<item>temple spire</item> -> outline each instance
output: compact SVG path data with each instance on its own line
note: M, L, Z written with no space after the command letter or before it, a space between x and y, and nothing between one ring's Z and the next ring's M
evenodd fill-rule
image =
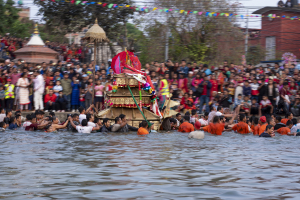
M39 34L38 27L38 23L35 23L34 33L33 31L34 34Z

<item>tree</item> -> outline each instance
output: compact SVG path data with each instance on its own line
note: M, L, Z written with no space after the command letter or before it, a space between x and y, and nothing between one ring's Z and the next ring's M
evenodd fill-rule
M46 21L46 25L47 29L52 31L53 34L63 34L81 31L83 28L93 24L97 17L99 24L106 32L109 39L115 39L119 35L119 31L123 28L121 23L132 17L133 9L124 8L110 8L106 6L95 4L88 4L82 5L80 2L78 5L76 0L75 3L56 1L46 1L34 0L34 4L38 5L40 8L38 14L43 16L42 20ZM125 2L121 0L109 0L105 3L121 4ZM132 1L128 1L129 5Z
M175 1L163 0L158 0L157 7L164 7L175 10L196 11L196 14L189 13L167 12L169 13L162 12L150 13L146 15L136 23L145 27L143 31L144 32L148 42L147 47L149 58L144 58L147 62L156 60L160 61L164 61L164 52L166 41L168 39L169 47L169 58L175 61L183 59L205 63L213 64L217 64L225 60L240 62L243 53L239 47L241 39L243 41L243 34L239 29L234 27L236 17L229 17L221 16L222 13L235 13L238 5L230 4L225 0L220 0L216 1L210 0L203 1L197 0ZM204 10L207 12L215 12L219 16L206 16L206 14L199 15L198 12ZM168 38L166 33L169 29L170 35Z
M248 49L247 55L246 58L247 63L250 64L255 65L260 63L260 61L264 60L266 55L266 52L261 45L258 45L254 46L250 46Z
M22 24L20 20L19 22L19 17L18 12L21 10L15 7L14 6L15 2L12 0L7 0L5 4L3 0L0 0L0 22L1 20L0 27L0 34L10 33L10 35L19 37L20 36L24 36L26 31L30 29L30 23L28 24Z

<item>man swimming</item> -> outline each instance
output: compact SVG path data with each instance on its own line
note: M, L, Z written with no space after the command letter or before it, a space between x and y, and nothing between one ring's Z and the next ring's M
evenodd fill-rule
M58 118L54 116L52 118L52 124L47 126L46 128L45 128L47 132L54 132L60 129L63 129L67 127L69 120L69 119L62 125L57 124L59 123L59 122Z

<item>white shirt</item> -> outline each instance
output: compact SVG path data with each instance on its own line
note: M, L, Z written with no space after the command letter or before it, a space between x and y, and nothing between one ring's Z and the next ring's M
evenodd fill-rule
M250 86L251 86L251 90L258 90L259 84L258 83L254 84L256 83L251 83Z
M96 127L96 124L92 122L88 122L88 125L86 126Z
M93 127L87 126L76 126L76 130L80 133L91 133L93 129Z
M0 122L3 122L5 117L6 117L6 114L0 114Z
M56 85L53 87L53 91L54 90L62 91L63 89L61 85ZM59 94L58 91L57 93L56 91L55 94L58 98Z
M25 121L23 124L23 128L27 128L26 127L31 125L32 123L29 121Z
M293 125L293 127L291 129L291 133L295 133L300 132L300 123L295 124L297 125Z
M198 120L201 124L202 127L203 125L206 126L208 125L208 121L204 119L203 120L202 118Z
M215 115L218 116L222 116L223 114L221 112L217 111Z
M80 114L79 117L80 124L81 124L83 119L86 119L86 115L84 114Z
M216 111L211 111L209 114L208 118L208 122L212 122L211 121L216 114Z
M34 80L34 90L36 90L41 93L45 92L44 91L45 82L43 77L41 74L37 76Z

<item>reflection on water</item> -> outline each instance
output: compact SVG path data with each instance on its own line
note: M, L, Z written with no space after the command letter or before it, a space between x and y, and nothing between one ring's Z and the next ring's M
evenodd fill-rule
M139 137L135 133L125 134L76 134L65 132L58 133L29 132L19 131L1 133L0 142L0 199L131 199L191 199L195 198L210 199L300 199L300 162L299 145L300 137L277 136L276 138L261 138L250 135L241 135L233 133L226 133L222 136L213 136L207 133L204 140L187 139L187 134L179 133L157 133L144 137Z

